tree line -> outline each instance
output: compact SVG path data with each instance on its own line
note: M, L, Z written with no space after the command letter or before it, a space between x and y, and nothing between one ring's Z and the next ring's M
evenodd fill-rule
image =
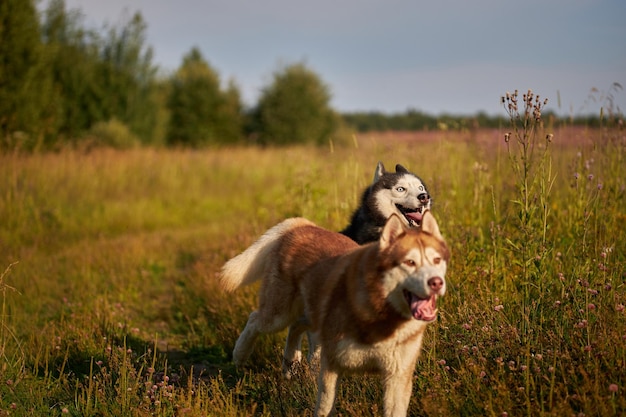
M480 114L473 117L431 116L412 109L403 114L388 114L369 112L340 114L330 107L331 91L317 74L302 63L291 64L277 70L269 84L261 89L258 101L251 109L243 105L238 87L234 81L224 82L197 48L192 48L183 58L181 65L172 75L163 76L152 61L153 51L146 43L146 23L139 12L120 24L97 30L83 27L80 10L67 10L64 0L50 0L45 10L39 13L34 0L3 0L0 4L0 149L53 149L67 145L129 147L143 144L200 147L247 143L277 145L304 143L323 144L331 140L340 141L347 127L361 132L375 130L411 130L499 126L504 119Z

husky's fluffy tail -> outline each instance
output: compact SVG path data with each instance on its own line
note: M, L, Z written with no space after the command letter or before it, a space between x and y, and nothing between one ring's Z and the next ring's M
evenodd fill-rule
M231 292L242 286L250 284L258 280L262 279L276 260L274 253L281 237L288 231L296 227L314 224L308 220L303 218L290 218L276 225L267 231L254 243L243 252L230 260L222 267L221 273L219 278L221 287L226 291Z

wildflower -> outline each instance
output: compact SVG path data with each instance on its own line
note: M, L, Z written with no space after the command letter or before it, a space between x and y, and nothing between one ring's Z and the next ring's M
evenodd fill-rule
M575 172L577 173L574 173L574 179L578 180L579 178L579 173Z
M585 345L584 351L587 352L591 352L593 348L591 347L593 346L588 345L586 347Z
M494 310L498 312L503 310L504 308L504 306L502 305L496 305L495 307L494 305Z
M623 312L625 310L625 306L623 304L620 304L616 305L616 311L619 312Z
M588 178L589 182L590 181L594 178L593 174L589 174L587 178Z
M553 134L548 134L546 137L546 141L548 142L552 142L553 136Z
M558 301L555 301L554 305L555 307L559 307L561 305L561 301L557 300Z
M619 392L618 391L618 385L616 384L610 384L609 387L609 391L613 393Z
M485 371L481 371L480 373L480 377L483 378L485 378L487 374L486 373Z
M65 414L69 413L69 410L65 407L64 408L63 407L61 411L64 415Z
M589 303L587 307L590 310L595 310L596 307L595 304L591 303Z
M554 373L555 369L553 366L549 366L548 368L548 372L550 373Z
M462 327L466 330L470 330L471 329L471 325L467 323L464 323Z
M585 328L587 325L587 320L584 320L583 318L583 320L575 325L576 328Z
M10 408L12 409L16 409L17 408L17 404L13 402L13 403L10 404Z
M6 382L6 385L11 386L13 385L13 381L12 379L8 379Z
M526 365L521 365L520 368L521 371L526 371L527 367Z
M445 365L446 363L447 362L443 359L437 362L439 365Z
M535 358L540 361L543 359L543 355L541 354L537 354L536 353Z
M602 190L603 186L603 184L599 182L597 185L597 189L600 190Z

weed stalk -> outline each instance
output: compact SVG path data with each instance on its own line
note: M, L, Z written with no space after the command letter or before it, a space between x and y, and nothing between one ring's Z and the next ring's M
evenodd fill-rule
M531 352L536 336L532 333L535 322L542 322L541 303L545 280L547 276L543 263L550 250L547 240L548 221L550 212L549 199L555 177L552 173L552 162L550 152L551 134L545 136L545 141L540 141L539 136L543 130L541 112L547 103L547 99L542 100L530 90L523 94L521 106L519 102L519 94L516 89L514 93L508 93L500 99L509 116L512 131L505 134L505 142L517 190L517 198L512 202L516 208L517 230L511 233L508 243L513 254L513 263L519 271L517 281L521 280L522 289L520 331L526 357L524 361L528 367L531 361ZM532 410L530 397L532 384L530 372L526 372L524 379L527 412L529 416Z

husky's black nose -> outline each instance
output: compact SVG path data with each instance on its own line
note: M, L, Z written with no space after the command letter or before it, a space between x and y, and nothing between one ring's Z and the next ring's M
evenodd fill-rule
M422 193L417 196L418 200L423 204L427 204L430 198L429 194L426 193Z

